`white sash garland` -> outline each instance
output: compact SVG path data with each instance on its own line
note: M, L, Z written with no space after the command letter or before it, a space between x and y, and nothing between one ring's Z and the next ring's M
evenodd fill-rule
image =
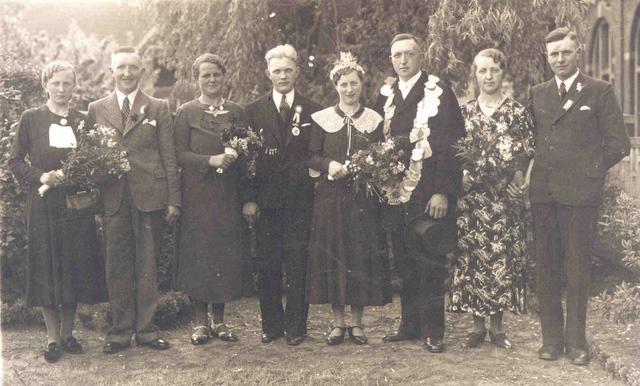
M410 143L415 143L411 158L410 164L406 174L401 183L396 186L391 188L383 189L390 205L396 205L408 202L421 177L422 161L432 156L432 150L428 141L430 134L430 130L428 126L428 119L437 115L440 102L440 97L444 92L437 84L439 78L433 75L429 75L427 81L424 85L424 97L417 105L416 112L416 116L413 123L413 128L409 134ZM388 82L381 88L380 93L387 98L384 105L384 122L383 131L386 140L391 136L390 129L391 121L395 113L395 106L393 102L395 96L393 86L395 79L392 82Z

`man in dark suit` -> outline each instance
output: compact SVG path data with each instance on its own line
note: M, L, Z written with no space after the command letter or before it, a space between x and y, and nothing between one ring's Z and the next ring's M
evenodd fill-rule
M530 185L530 193L535 251L537 288L539 298L543 345L539 352L539 358L554 361L565 349L572 363L583 366L590 361L585 333L586 308L589 292L591 254L596 224L606 171L630 152L630 143L624 127L622 114L610 83L584 76L576 65L582 48L575 33L566 28L560 28L549 33L545 39L548 63L555 74L554 78L531 88L531 107L535 124L536 151ZM567 312L565 325L561 298L562 268L566 261L567 281Z
M144 70L139 54L132 47L123 47L113 52L111 67L117 89L112 94L89 105L89 124L116 128L119 134L118 140L126 148L131 170L122 178L108 181L100 188L105 211L104 230L106 245L106 273L113 325L106 337L103 349L104 353L114 353L128 348L134 333L137 344L160 350L168 348L170 344L160 337L153 321L157 303L156 258L162 235L162 220L172 224L179 216L180 192L170 113L167 102L149 96L139 89L139 82Z
M296 50L290 45L281 45L267 52L265 57L267 64L266 76L273 82L273 90L247 106L246 113L249 124L254 130L263 131L265 151L258 161L255 192L257 200L244 204L243 215L250 224L257 219L258 270L260 291L260 305L262 320L262 343L268 343L286 334L288 345L298 345L303 342L307 329L308 305L305 301L305 277L314 189L313 182L308 173L308 148L311 130L310 115L318 110L319 106L296 91L294 85L299 73ZM286 310L283 309L281 284L283 265L286 277Z
M374 108L385 118L384 132L386 137L395 137L403 145L413 148L416 140L411 133L417 133L420 125L415 121L419 102L425 100L425 105L433 107L427 112L428 146L423 163L421 179L407 204L384 208L387 216L392 218L387 228L391 233L394 257L403 280L400 294L402 319L399 330L394 334L385 336L383 340L389 342L421 338L426 349L431 352L442 352L444 332L444 282L447 274L445 255L408 247L404 243L405 226L412 218L427 212L432 218L454 220L454 211L461 181L461 171L452 145L465 134L464 123L457 99L451 89L436 77L420 70L422 53L416 38L409 34L398 34L391 41L391 61L399 80L383 86ZM425 98L425 89L429 95Z

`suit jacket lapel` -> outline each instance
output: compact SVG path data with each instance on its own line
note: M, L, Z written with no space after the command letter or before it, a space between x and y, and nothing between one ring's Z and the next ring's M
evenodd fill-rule
M115 91L101 104L105 112L104 115L105 117L111 124L114 127L122 133L124 132L124 128L122 119L122 115L120 110Z
M148 111L149 98L145 93L139 90L134 101L132 105L131 111L127 120L126 121L125 127L123 135L125 135L133 129L137 125L141 122L146 115ZM142 108L144 105L144 113L142 113L143 109Z
M557 110L552 123L555 123L575 107L584 94L582 90L584 86L585 79L581 72L579 73L568 91L566 98L561 102L560 109ZM552 80L557 92L557 84L554 77ZM579 92L577 85L581 83L581 89Z
M424 94L424 83L428 80L428 75L423 70L422 73L418 80L413 86L407 96L403 101L403 102L396 106L396 112L401 112L407 108L412 107L415 109L418 101L423 98ZM402 97L398 86L397 93Z

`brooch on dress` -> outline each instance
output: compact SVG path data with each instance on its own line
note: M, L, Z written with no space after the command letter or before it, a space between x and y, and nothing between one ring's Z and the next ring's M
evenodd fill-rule
M212 114L215 118L219 115L225 114L229 112L228 110L224 110L223 106L225 101L223 100L221 104L217 106L210 105L206 111L205 109L205 113Z

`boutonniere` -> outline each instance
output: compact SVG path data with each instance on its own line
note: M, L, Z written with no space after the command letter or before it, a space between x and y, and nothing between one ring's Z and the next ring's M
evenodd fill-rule
M573 104L573 101L569 99L564 105L563 108L564 110L568 110Z
M583 86L581 82L578 82L576 86L577 93L578 92L580 92L583 88Z
M150 120L146 118L145 118L143 122L143 125L148 124L154 127L155 128L157 124L156 120Z
M303 110L302 106L298 105L296 105L294 109L294 114L292 118L292 130L291 130L293 135L296 136L300 135L300 126L301 114Z

